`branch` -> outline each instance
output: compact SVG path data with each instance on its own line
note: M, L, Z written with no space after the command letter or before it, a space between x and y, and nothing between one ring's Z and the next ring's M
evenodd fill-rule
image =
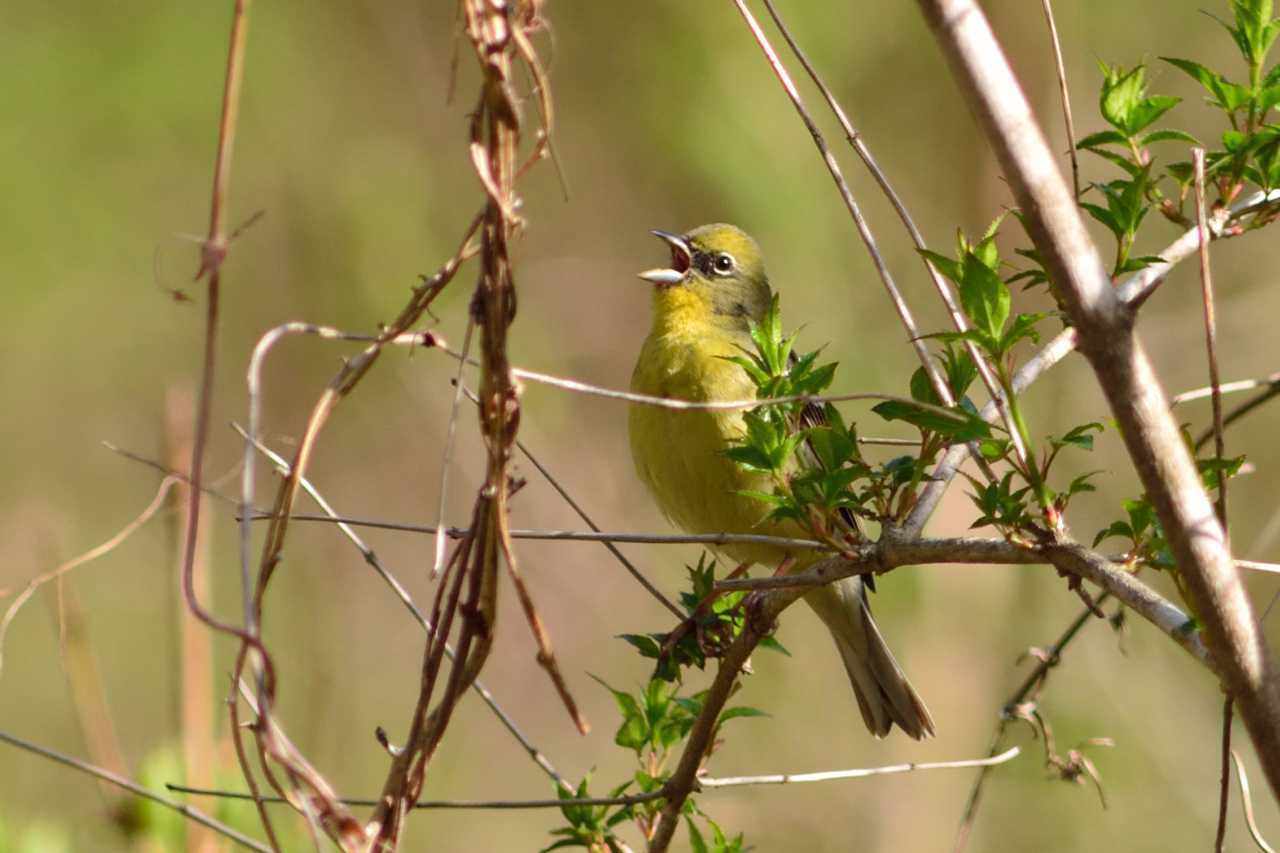
M1189 229L1159 254L1163 261L1144 268L1118 287L1116 291L1122 301L1136 311L1176 265L1196 254L1199 243L1198 227ZM904 525L906 535L919 535L957 472L967 452L964 446L952 446L932 472L931 478ZM1015 393L1022 393L1045 373L1068 356L1078 346L1075 328L1067 328L1057 335L1018 370L1013 381ZM1266 193L1258 192L1232 206L1229 210L1216 210L1209 218L1210 235L1214 240L1230 238L1244 233L1242 224L1244 220L1280 201L1280 188ZM989 401L981 410L980 417L993 423L999 413L995 404Z
M703 788L716 788L751 785L772 785L837 780L903 773L924 770L988 767L1008 762L1020 754L1019 747L1013 747L1001 754L987 758L937 762L915 762L880 767L793 774L779 774L720 778L706 777L699 778L699 785Z
M389 587L428 635L432 633L432 625L397 578L384 566L375 552L351 527L349 522L337 515L333 508L313 484L306 477L299 477L299 484L326 514L307 518L317 520L326 520L337 524L343 534L361 554L367 563ZM554 782L568 790L572 790L550 761L527 737L514 721L499 704L491 692L477 679L471 686L530 757ZM290 473L288 461L248 435L237 426L237 431L259 451L270 460L281 474L287 477ZM454 649L446 642L444 648L447 658L454 659ZM258 518L269 518L271 514L257 514ZM432 532L432 528L422 527L422 533Z
M857 559L834 557L821 561L808 570L797 574L741 581L720 581L715 589L802 592L852 575L881 574L901 566L936 563L1051 564L1056 568L1094 583L1158 628L1194 657L1213 669L1206 649L1192 621L1181 610L1103 554L1071 542L1034 546L1015 545L1000 539L959 538L949 539L900 539L891 531L878 542L860 546L855 551Z
M702 777L697 781L700 788L715 789L756 785L770 785L830 781L931 770L992 766L1010 761L1021 753L1017 746L999 755L986 758L936 762L917 762L875 767L792 774L774 774L736 777ZM665 787L653 791L617 797L511 800L420 800L412 806L416 809L457 809L514 810L592 806L626 806L650 802L666 797ZM173 784L166 784L167 789L175 792L237 800L251 799L252 795L246 793ZM377 805L378 801L373 799L342 799L343 804L356 807ZM283 804L287 801L277 797L263 797L264 803Z
M2 731L0 731L0 740L11 745L96 777L181 814L185 817L208 828L246 848L264 853L271 853L271 848L247 836L188 805L164 797L126 778L83 761ZM254 795L246 793L245 798L253 799Z
M1119 299L1023 93L984 16L973 0L918 0L921 8L999 158L1037 247L1078 332L1081 349L1093 367L1144 486L1153 503L1214 654L1215 670L1238 704L1274 792L1280 795L1280 688L1270 656L1211 505L1180 436L1155 372L1134 332L1132 310Z

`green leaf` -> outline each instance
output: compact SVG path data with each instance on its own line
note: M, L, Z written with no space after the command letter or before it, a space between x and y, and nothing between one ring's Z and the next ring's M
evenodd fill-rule
M759 646L782 654L791 658L791 654L781 642L777 640L775 636L769 635L764 638L760 641Z
M1106 145L1125 145L1128 141L1123 134L1115 130L1106 130L1089 135L1081 139L1076 146L1078 150L1091 150Z
M685 820L689 831L690 839L690 848L693 853L711 853L707 843L698 829L692 817L686 816Z
M929 430L948 437L957 442L964 442L991 437L991 427L982 419L960 409L941 409L905 401L891 400L877 404L871 410L886 420L901 420L923 429Z
M638 649L642 656L648 658L657 658L661 652L661 645L653 635L639 634L623 634L618 636L629 644Z
M927 259L945 276L958 286L963 278L963 273L961 264L955 260L927 249L919 249L919 253Z
M1188 133L1180 130L1170 128L1153 131L1142 137L1141 142L1143 146L1149 145L1156 142L1167 141L1178 141L1193 145L1199 145L1198 141L1195 137Z
M998 355L1002 356L1008 353L1017 342L1023 339L1028 339L1037 344L1040 339L1036 324L1048 316L1048 312L1019 313L1003 336L998 349Z
M1139 65L1125 74L1121 68L1109 68L1104 65L1104 81L1100 98L1100 111L1104 119L1115 128L1122 131L1128 131L1132 120L1133 113L1141 102L1145 87L1145 66Z
M1161 59L1175 66L1199 82L1211 96L1211 102L1227 112L1235 112L1248 106L1251 98L1249 90L1245 87L1232 83L1222 76L1202 65L1193 61L1169 57L1161 57Z
M915 400L933 405L942 405L941 401L935 391L927 373L923 367L918 367L912 374L909 385L911 397Z
M743 706L739 706L725 710L721 714L718 719L718 724L722 724L734 718L753 717L767 717L771 715L761 710L755 708Z
M775 467L770 455L767 451L756 446L748 445L741 445L720 450L720 454L733 461L746 470L761 472L772 472Z
M1135 539L1135 535L1130 525L1123 521L1114 521L1109 526L1098 533L1093 540L1093 547L1097 547L1100 543L1108 538L1115 537L1120 537L1132 540Z
M1092 471L1078 476L1072 480L1065 493L1067 497L1086 492L1096 492L1096 487L1089 480L1103 471Z
M613 696L623 716L623 722L615 735L615 744L634 751L638 754L648 741L649 731L644 712L636 698L630 694L613 688L600 678L593 675L591 677L607 689Z
M1130 135L1135 135L1153 123L1173 107L1180 103L1181 99L1174 96L1163 96L1157 95L1143 99L1133 110L1128 128Z
M1097 422L1091 422L1073 428L1060 438L1050 438L1053 447L1061 447L1072 445L1087 450L1092 450L1094 445L1093 432L1101 432L1105 429L1102 424Z
M1000 278L992 267L982 262L977 255L970 253L963 259L963 278L959 286L961 302L966 314L974 325L993 339L998 340L1010 312L1010 294L1007 286Z

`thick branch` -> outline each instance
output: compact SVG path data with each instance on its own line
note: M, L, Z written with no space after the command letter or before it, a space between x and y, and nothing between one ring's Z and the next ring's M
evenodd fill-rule
M1133 331L1131 310L1119 299L1021 89L984 16L973 0L918 0L921 7L979 121L992 144L1037 247L1077 330L1080 349L1090 362L1119 424L1129 453L1161 521L1213 653L1218 673L1229 693L1235 697L1274 792L1280 795L1280 691L1263 637L1194 464L1184 446L1151 363Z

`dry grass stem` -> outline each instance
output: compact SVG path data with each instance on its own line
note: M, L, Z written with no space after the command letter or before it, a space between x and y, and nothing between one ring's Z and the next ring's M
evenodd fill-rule
M1254 813L1249 782L1242 762L1237 752L1233 750L1230 755L1237 772L1238 780L1241 791L1241 803L1244 817L1252 839L1257 847L1264 853L1275 853L1274 849L1267 842L1262 835L1257 825Z
M29 581L9 606L0 622L0 674L3 670L5 640L10 626L17 613L40 587L82 565L97 559L111 552L151 519L164 506L167 495L178 481L176 477L166 476L161 482L156 493L146 508L135 518L108 540L84 553L67 561Z

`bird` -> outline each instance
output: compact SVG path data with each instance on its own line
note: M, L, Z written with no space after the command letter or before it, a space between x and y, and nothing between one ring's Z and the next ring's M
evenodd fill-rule
M754 399L757 388L745 371L730 359L752 349L751 325L760 323L774 298L759 244L736 226L715 222L681 234L653 231L670 248L671 266L644 271L638 276L652 284L652 325L640 351L629 387L641 395L701 402ZM674 409L633 402L628 413L629 438L636 472L672 524L691 534L733 533L805 538L811 535L793 520L768 520L770 506L743 491L773 492L769 475L747 471L721 453L745 433L743 410ZM804 597L832 635L867 729L877 738L886 736L894 725L916 740L935 734L932 716L896 661L870 612L866 582L856 575L813 590ZM774 544L723 543L713 549L726 560L775 568L790 559L792 571L807 568L823 556L818 551L790 551Z

